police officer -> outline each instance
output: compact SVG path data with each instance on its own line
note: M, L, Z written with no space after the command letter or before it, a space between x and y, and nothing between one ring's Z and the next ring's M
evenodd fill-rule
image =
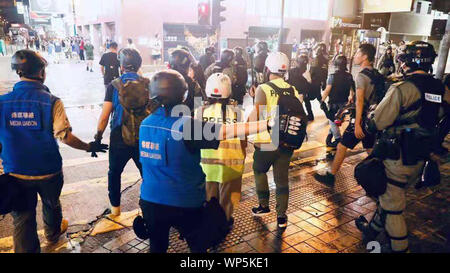
M392 74L396 71L394 62L394 58L391 46L388 46L385 51L385 52L378 62L377 68L383 76L387 77Z
M313 115L312 112L310 97L310 93L312 88L311 83L311 76L308 70L308 66L309 60L308 56L303 54L297 55L296 62L297 66L289 71L289 76L288 83L296 88L303 97L307 112L309 116Z
M209 78L213 73L223 73L227 75L232 81L233 85L236 81L235 76L235 69L232 64L234 60L235 54L232 50L228 49L224 49L226 50L223 50L219 61L212 64L205 70L205 78Z
M199 62L199 63L203 70L204 71L212 64L215 62L215 58L214 56L215 52L215 48L212 46L205 48L205 54L200 57Z
M183 102L191 109L192 115L195 109L201 105L194 103L196 102L195 97L200 97L198 98L204 97L202 89L198 82L194 81L194 79L189 76L189 70L192 63L192 55L188 51L181 49L176 49L170 54L169 65L170 68L177 71L182 74L185 80L188 85L188 91L186 100Z
M239 105L243 105L243 99L246 93L246 86L248 79L247 66L248 66L246 61L244 58L244 52L242 47L235 47L234 49L235 57L233 62L234 70L235 83L233 84L232 91L232 99L236 101Z
M47 61L35 52L30 50L20 50L13 55L11 66L20 77L20 81L14 85L13 91L0 97L0 137L1 155L5 173L13 177L19 189L19 196L11 214L13 218L14 229L13 236L15 253L35 253L40 252L40 245L37 232L36 215L36 207L39 193L42 203L44 230L45 237L50 244L56 243L61 235L67 230L68 221L63 219L61 205L59 199L64 182L62 170L62 160L56 139L76 149L92 152L106 152L107 145L92 142L88 144L82 141L72 134L70 125L61 100L51 94L49 90L44 84L46 77L45 69Z
M337 145L340 141L341 137L340 129L335 122L335 114L339 111L352 100L354 94L355 86L352 74L347 71L347 58L343 55L338 55L333 62L336 69L335 73L331 74L328 79L326 88L322 95L322 100L321 105L326 107L328 111L328 116L330 127L330 131L325 144L329 147L337 147ZM328 97L328 106L323 105ZM334 142L330 141L334 138Z
M285 228L287 225L287 217L286 213L288 205L289 193L289 186L288 171L293 151L282 149L272 140L270 135L266 133L261 133L256 136L254 141L255 147L253 168L255 177L256 188L259 201L259 206L252 209L253 216L262 216L270 213L269 202L269 198L270 194L269 190L267 173L272 165L273 167L273 175L276 188L276 207L278 228ZM260 84L256 90L254 111L250 114L249 120L258 120L265 108L267 117L270 119L274 116L273 112L278 104L279 97L276 91L268 84ZM265 63L267 76L270 82L279 88L291 88L291 85L284 81L284 77L289 68L289 58L283 53L279 52L269 53ZM298 99L300 96L297 90L293 86L295 95Z
M201 207L205 200L205 176L200 165L201 159L200 149L218 149L221 139L231 139L266 130L268 121L263 121L252 123L221 124L204 122L192 119L185 105L181 106L188 87L182 75L174 70L168 70L157 73L151 80L151 98L159 102L161 106L142 122L140 132L140 151L143 168L143 179L140 204L144 219L149 227L150 245L150 252L166 252L168 247L170 227L175 227L187 241L192 252L204 252L197 242L190 240L189 234L199 228L202 218ZM180 117L180 113L185 114Z
M104 102L102 112L100 116L97 128L97 133L95 138L98 142L102 137L108 123L110 116L112 115L111 125L109 160L108 183L109 198L111 205L111 211L113 216L118 216L121 212L120 208L121 190L121 175L124 168L131 158L140 172L142 173L141 163L139 161L139 150L137 146L130 146L125 143L122 136L122 118L124 109L119 100L119 92L111 83L107 88ZM140 78L138 72L142 64L142 59L139 53L135 49L127 48L121 49L118 56L123 75L120 78L124 84L129 81L135 81Z
M408 252L408 237L407 226L403 214L406 204L406 189L409 184L417 182L424 164L423 158L428 157L431 151L433 137L438 120L439 107L443 98L444 88L441 82L428 74L437 55L432 45L421 41L416 41L407 45L404 58L407 76L405 81L392 85L384 98L374 111L373 118L368 121L368 131L382 131L381 138L398 138L401 151L397 155L398 159L388 158L383 160L387 178L387 191L378 198L378 209L369 224L364 217L357 218L356 223L357 227L362 231L366 241L374 240L378 233L385 230L390 240L390 244L392 252Z
M311 67L312 91L310 96L310 100L316 99L321 102L321 90L325 90L328 73L328 65L329 59L325 43L320 43L317 47L316 55L312 62ZM309 120L314 120L314 116L312 111L309 116Z
M249 91L250 96L254 97L256 89L259 85L267 81L264 77L264 73L265 63L269 52L268 45L266 41L259 41L254 47L255 55L249 57L253 57L251 70L250 72L252 76L252 82L250 86Z

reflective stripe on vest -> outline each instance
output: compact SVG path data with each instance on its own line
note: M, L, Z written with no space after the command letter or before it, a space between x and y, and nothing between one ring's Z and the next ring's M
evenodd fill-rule
M228 182L241 177L244 170L245 157L242 148L240 139L236 138L231 140L221 141L219 148L217 150L211 149L202 149L201 154L202 158L201 162L202 168L206 176L206 182L217 182L219 183ZM217 103L208 107L203 110L203 118L211 118L218 119L223 117L222 112L221 104ZM233 112L239 109L231 106L227 106L226 120L237 121L235 117L243 117L242 113L237 113Z

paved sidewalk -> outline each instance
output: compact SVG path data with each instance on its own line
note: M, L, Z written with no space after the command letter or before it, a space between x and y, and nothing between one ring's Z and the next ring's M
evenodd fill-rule
M359 153L346 160L344 166L337 177L337 182L334 189L328 188L316 182L312 177L312 172L316 169L323 167L320 163L316 167L306 168L293 167L290 171L290 186L291 192L288 213L289 227L281 233L277 230L275 213L261 218L254 218L251 214L250 208L258 203L252 179L244 180L243 191L243 198L239 207L235 214L235 226L224 243L212 252L238 253L356 253L368 252L362 242L362 235L356 228L353 220L363 214L370 220L376 207L376 203L371 199L365 196L365 192L356 182L353 177L354 164L364 157L365 153ZM412 185L408 191L408 205L405 214L409 229L410 248L411 252L449 252L450 218L449 204L450 200L450 162L448 157L446 163L441 166L442 172L442 182L439 186L417 191ZM142 241L134 235L133 231L129 229L122 232L118 237L111 240L92 251L98 253L129 253L148 252L149 247L148 241ZM169 252L190 252L185 242L178 239L177 231L171 231ZM274 211L274 197L272 191L270 208ZM379 239L382 244L389 241L381 234ZM275 188L273 183L270 188Z

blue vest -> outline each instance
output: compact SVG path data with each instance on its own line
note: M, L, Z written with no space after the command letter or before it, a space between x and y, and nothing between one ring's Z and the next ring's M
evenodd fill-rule
M114 87L113 98L113 113L110 126L111 126L111 131L116 128L121 126L122 124L123 108L120 103L119 98L119 94L118 90ZM132 80L136 80L140 77L137 73L133 72L129 72L124 74L120 77L123 83L125 83L128 81Z
M142 163L143 175L143 182L141 186L141 199L154 203L177 207L190 208L194 208L202 206L206 196L205 187L205 175L200 165L201 157L199 149L195 154L188 151L182 139L183 123L191 117L166 117L164 108L162 106L142 122L140 129L140 162Z
M2 156L5 173L11 173L34 176L47 175L61 171L62 167L62 160L57 143L53 134L53 105L58 98L50 94L45 86L37 82L22 81L15 84L12 92L0 97L0 141L2 145Z

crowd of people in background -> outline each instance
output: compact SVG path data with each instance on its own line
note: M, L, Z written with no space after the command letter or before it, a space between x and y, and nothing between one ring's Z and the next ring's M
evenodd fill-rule
M390 247L392 252L404 252L408 250L407 231L402 214L405 204L405 185L411 180L418 180L426 161L435 160L433 156L446 153L441 144L449 129L448 123L439 123L441 117L448 118L448 105L444 101L444 86L429 73L437 53L429 43L416 42L403 46L388 45L376 65L376 48L368 43L361 43L354 57L354 62L360 69L355 77L349 71L349 60L342 52L340 40L336 47L337 54L331 59L327 45L312 38L294 45L291 63L288 54L276 50L271 37L270 42L260 41L248 48L237 47L223 50L217 59L215 45L207 47L198 62L186 46L170 50L168 64L171 69L156 73L151 80L141 76L143 60L132 39L127 39L125 47L118 51L118 44L108 39L100 63L106 89L105 99L93 142L84 143L72 135L68 121L59 135L44 133L54 152L50 175L43 161L37 165L32 162L15 160L12 138L1 137L9 173L22 182L34 175L44 182L51 180L59 186L62 182L61 161L54 137L75 148L90 152L94 158L97 152L105 152L107 146L100 142L111 117L108 183L111 218L121 215L121 175L127 162L132 158L142 176L140 207L143 215L134 228L139 238L151 240L150 252L167 252L170 227L177 228L193 252L202 252L224 238L234 225L233 213L239 204L248 135L257 133L254 139L253 167L258 203L248 212L257 217L270 214L270 194L267 174L272 166L275 188L277 227L284 230L288 225L289 187L289 169L291 157L306 137L308 123L315 121L312 104L317 100L327 119L331 129L324 143L335 152L330 170L313 175L318 182L333 188L347 151L361 142L370 155L367 161L376 156L381 164L386 171L387 187L376 196L370 192L370 186L365 189L369 196L377 199L377 211L373 219L357 218L356 225L367 239L374 239L379 232L386 230L391 241ZM375 140L384 132L392 139L392 132L417 130L416 135L423 134L421 141L432 139L428 131L439 127L440 134L423 157L412 158L408 164L400 158L409 156L378 151ZM39 100L49 101L48 90L44 92L45 66L42 57L30 51L18 51L13 58L13 65L22 79L10 96L17 96L27 88L35 90ZM34 41L28 45L44 52L57 63L64 57L86 60L86 71L93 71L94 48L89 39L71 38ZM35 216L21 211L14 211L15 227L32 233L34 241L26 240L25 235L14 235L16 252L39 252L35 222ZM60 205L46 212L46 233L47 240L54 241L67 229ZM214 128L213 133L219 139L187 139L183 129L190 126ZM247 124L242 116L242 103L248 93L255 101ZM202 219L204 201L216 204L214 214L209 220ZM26 137L31 133L24 129L12 132L0 126L0 132ZM186 112L183 117L168 115L177 105L183 105ZM430 107L420 99L425 91L434 93L429 98L435 105ZM288 130L273 133L272 122L288 125ZM161 57L157 49L161 46L155 44L151 57L155 64ZM40 69L31 69L21 61L28 58ZM34 189L27 189L36 195L42 185L37 182ZM40 155L40 145L35 145L29 149ZM348 127L341 133L340 126L348 120ZM47 109L46 122L50 123L51 110ZM176 139L168 132L183 135L182 139ZM276 106L284 113L274 117ZM27 218L28 225L20 226L19 221ZM369 119L369 110L372 106L376 110ZM50 96L53 104L62 102ZM418 109L422 106L428 110L427 114ZM279 144L273 137L280 133ZM37 166L38 172L32 172L31 166ZM433 90L428 90L427 84L433 84ZM370 176L361 183L369 184ZM51 197L58 201L59 193ZM372 149L381 153L373 156ZM35 205L27 210L35 211Z

